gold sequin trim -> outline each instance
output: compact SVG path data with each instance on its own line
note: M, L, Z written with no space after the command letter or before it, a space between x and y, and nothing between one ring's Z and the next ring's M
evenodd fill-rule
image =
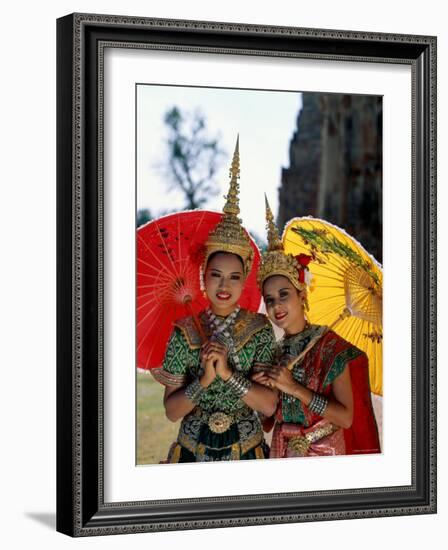
M261 445L255 448L255 455L256 459L264 459L265 457L263 449Z
M183 433L180 433L178 437L178 441L180 445L181 445L191 452L195 454L197 447L197 442Z
M270 324L264 315L244 310L240 310L235 323L234 330L234 339L235 349L238 351L245 346L250 339L257 333ZM190 349L196 349L200 348L202 344L202 340L192 317L186 317L175 322L175 326L181 330L186 339ZM203 312L200 313L200 321L208 337L211 333L207 318Z
M234 443L232 446L232 449L230 459L233 460L239 460L241 455L240 445L238 443Z
M168 372L162 368L156 368L150 370L151 374L157 381L165 386L176 387L181 387L185 385L187 381L187 375L179 375L173 374Z
M169 463L178 463L180 459L181 450L181 446L178 444L177 443L173 449L172 448L172 453L170 457L169 458Z
M253 436L246 440L242 441L241 440L240 446L241 444L241 450L242 454L244 454L251 449L260 444L263 440L263 435L261 431L259 431Z

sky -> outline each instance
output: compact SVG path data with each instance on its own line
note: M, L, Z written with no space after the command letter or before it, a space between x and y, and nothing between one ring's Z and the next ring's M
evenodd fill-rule
M159 166L167 157L166 142L168 131L163 121L164 114L175 105L182 111L192 112L199 109L205 116L209 135L220 137L220 144L226 153L215 178L220 187L218 195L211 198L203 208L221 211L225 201L223 195L227 193L229 181L229 170L237 137L239 133L240 167L240 215L246 228L265 240L264 192L266 193L274 213L278 211L278 191L281 181L281 168L289 166L289 144L297 125L297 117L302 105L301 92L296 92L165 86L141 84L137 86L137 209L149 208L153 218L168 210L183 209L186 200L180 191L168 191L169 183L162 174Z

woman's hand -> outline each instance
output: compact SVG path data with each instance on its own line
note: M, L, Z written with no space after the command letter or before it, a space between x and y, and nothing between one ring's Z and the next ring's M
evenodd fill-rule
M214 366L216 374L220 376L226 382L232 375L232 371L228 365L228 354L226 346L216 341L211 341L206 344L203 349L203 357L206 362L211 362Z
M266 372L262 371L255 373L251 375L250 379L254 382L261 384L267 387L272 387L272 382L268 376Z
M277 365L278 366L273 366L266 370L266 374L272 386L288 394L293 395L295 391L299 385L292 376L292 372L286 367Z
M200 384L205 388L206 388L213 382L216 377L216 372L213 360L206 360L203 355L202 361L203 373L199 380Z

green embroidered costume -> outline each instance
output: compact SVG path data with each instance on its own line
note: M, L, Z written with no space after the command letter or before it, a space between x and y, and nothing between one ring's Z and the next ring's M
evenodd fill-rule
M237 396L229 385L218 375L206 390L201 394L197 406L182 420L177 441L171 448L168 458L169 462L211 461L265 458L265 447L262 428L258 414L247 406L242 399ZM251 375L254 364L268 364L272 362L275 346L275 338L271 325L265 316L242 309L238 314L232 329L232 337L238 359L237 365L230 354L228 359L231 369L247 378ZM163 368L154 373L155 377L166 386L177 387L184 387L201 375L200 357L201 339L192 317L187 317L176 323L167 347ZM202 312L198 318L208 339L211 335L212 331L206 314Z

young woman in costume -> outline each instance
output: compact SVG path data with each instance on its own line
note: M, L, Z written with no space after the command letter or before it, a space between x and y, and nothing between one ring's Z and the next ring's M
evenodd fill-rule
M170 449L168 462L194 462L267 458L261 423L257 411L265 415L272 415L276 407L277 391L250 380L254 364L272 364L275 342L272 327L266 317L240 308L238 302L251 267L253 255L249 239L237 217L239 213L238 198L239 156L237 143L231 169L230 188L222 219L208 237L203 268L203 280L210 307L199 314L197 321L190 316L177 321L168 344L164 362L156 377L166 386L164 404L168 419L175 421L182 419L177 440Z
M371 402L367 356L360 350L324 326L309 324L305 314L307 307L307 266L311 258L303 254L297 257L285 253L268 204L265 205L268 228L268 250L263 256L258 278L270 320L284 331L273 366L252 376L254 381L276 388L280 392L278 404L274 417L274 426L270 454L270 458L371 453L380 453L378 432ZM292 361L300 355L311 342L315 342L295 366L288 368Z

